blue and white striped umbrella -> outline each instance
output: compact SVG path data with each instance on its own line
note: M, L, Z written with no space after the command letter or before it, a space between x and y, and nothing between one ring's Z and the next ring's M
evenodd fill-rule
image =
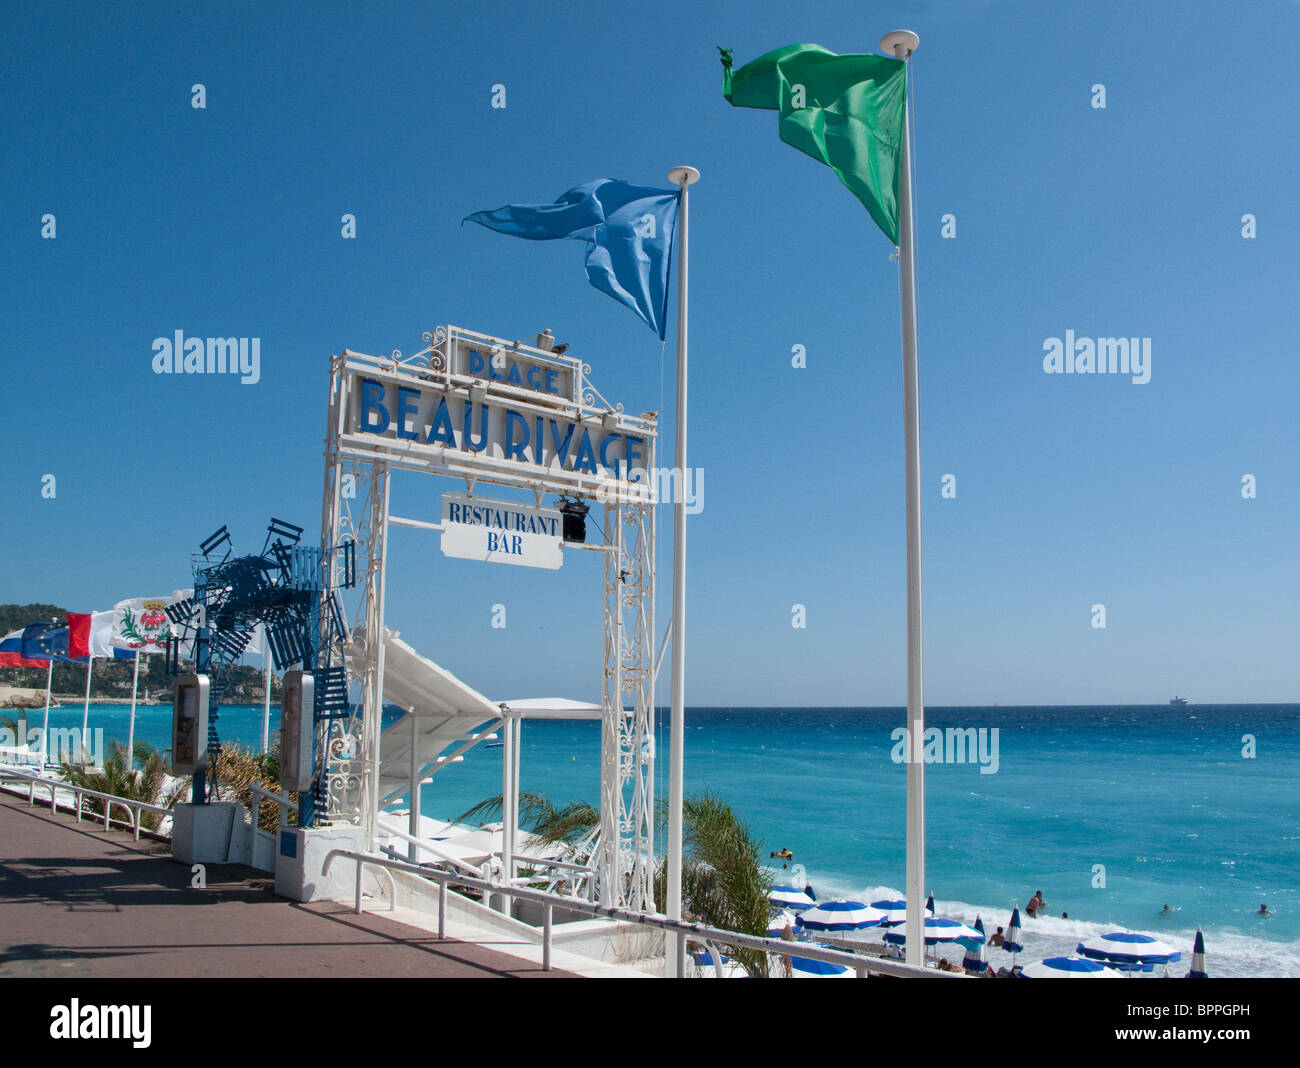
M966 946L966 952L963 959L962 966L968 972L979 974L987 970L986 950L985 943L981 942L978 947ZM977 916L974 926L981 936L985 935L982 919Z
M1013 954L1014 961L1014 955L1024 951L1023 945L1019 942L1020 934L1020 916L1018 906L1013 910L1001 948Z
M712 954L706 949L692 951L692 957L696 964L703 966L712 967L713 963ZM719 956L720 962L724 964L731 960L726 954L719 951Z
M981 945L985 942L983 933L958 921L930 916L925 919L925 934L924 938L926 946L944 943L958 943L968 948ZM899 945L906 944L908 926L904 923L900 929L887 932L884 937L886 942Z
M803 890L789 886L779 885L773 887L768 896L770 901L775 908L788 908L796 911L810 908L816 903Z
M1118 966L1148 970L1150 966L1181 960L1181 953L1152 936L1126 931L1113 931L1078 945L1076 952L1094 960L1101 960Z
M1201 929L1198 925L1193 950L1191 968L1186 977L1191 978L1209 978L1205 970L1204 949L1204 941Z
M1022 968L1021 977L1042 978L1122 978L1117 972L1097 961L1070 956L1048 958Z
M833 900L821 902L799 914L795 922L801 928L826 931L843 931L861 929L879 925L882 921L880 912L861 902L849 900Z
M870 908L876 911L880 918L880 926L891 927L901 925L906 921L906 901L902 899L882 899L870 903ZM929 906L929 911L933 916L933 907Z
M786 909L773 915L769 922L767 929L767 937L781 937L784 930L795 926L796 913Z
M856 978L856 972L848 966L805 958L791 957L792 977L799 978Z

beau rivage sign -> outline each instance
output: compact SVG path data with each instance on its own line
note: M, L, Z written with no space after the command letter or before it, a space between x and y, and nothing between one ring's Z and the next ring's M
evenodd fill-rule
M609 501L653 501L653 456L657 425L655 413L633 417L606 403L585 378L590 369L579 360L515 341L508 341L448 326L428 336L432 349L410 359L373 357L345 350L336 367L335 389L340 391L341 443L345 454L370 460L387 459L395 465L547 490L591 494Z

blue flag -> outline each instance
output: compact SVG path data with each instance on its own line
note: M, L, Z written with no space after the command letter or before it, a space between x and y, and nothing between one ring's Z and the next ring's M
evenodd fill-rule
M69 630L67 626L49 622L30 624L24 628L22 636L21 654L24 659L49 661L54 660L86 663L88 658L74 658L69 655Z
M591 284L634 310L664 341L666 330L669 275L677 222L679 192L632 185L619 180L599 179L570 189L550 205L508 205L494 210L476 212L464 218L496 231L530 240L579 239L587 242L586 271Z

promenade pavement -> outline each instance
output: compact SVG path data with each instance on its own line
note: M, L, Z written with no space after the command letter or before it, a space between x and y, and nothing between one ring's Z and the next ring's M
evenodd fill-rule
M542 971L539 963L466 942L439 938L432 932L373 913L355 915L348 904L329 902L301 904L273 896L271 875L238 865L206 865L206 888L192 887L190 868L170 859L170 843L146 839L136 842L130 833L43 807L28 807L26 800L0 791L0 976L151 977L435 977L567 977L566 970Z

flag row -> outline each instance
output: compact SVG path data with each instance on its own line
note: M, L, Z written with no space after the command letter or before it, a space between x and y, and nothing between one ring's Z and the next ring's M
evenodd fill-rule
M168 613L169 607L190 601L193 590L174 591L170 596L134 598L120 601L109 611L68 614L65 622L51 621L33 622L0 638L0 666L43 667L54 660L84 663L93 658L129 659L140 653L161 653L179 630ZM246 652L262 652L259 642L264 641L259 630Z

